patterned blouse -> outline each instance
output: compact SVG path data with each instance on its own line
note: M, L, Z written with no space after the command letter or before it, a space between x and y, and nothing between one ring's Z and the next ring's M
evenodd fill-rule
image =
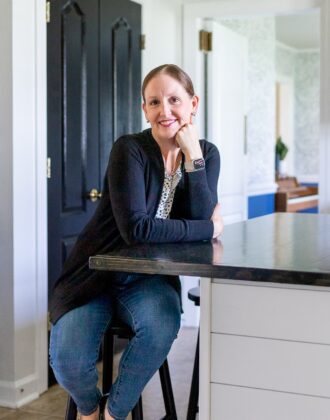
M164 182L160 202L155 217L162 219L167 219L170 213L172 207L175 191L176 188L181 179L182 175L181 165L180 164L175 173L170 175L165 171Z

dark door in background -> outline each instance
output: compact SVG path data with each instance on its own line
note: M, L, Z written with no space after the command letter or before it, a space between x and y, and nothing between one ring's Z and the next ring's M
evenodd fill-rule
M141 119L140 101L141 65L140 38L141 32L141 6L128 0L51 0L50 5L50 19L47 30L48 110L48 251L49 294L60 273L64 262L73 246L77 237L96 209L97 201L91 197L101 191L103 177L112 145L115 139L122 134L139 131Z

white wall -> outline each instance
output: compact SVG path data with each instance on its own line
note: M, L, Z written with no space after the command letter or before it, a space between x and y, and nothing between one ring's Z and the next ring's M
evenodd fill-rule
M41 241L40 229L45 230L44 219L38 210L41 188L45 185L45 181L38 182L38 140L46 142L45 132L41 136L40 127L45 127L46 106L40 99L45 96L45 90L40 94L40 84L45 78L37 59L41 52L39 43L36 36L39 26L35 19L41 9L44 25L44 0L6 0L2 5L2 12L0 16L1 40L1 55L2 61L0 77L1 89L0 105L1 115L1 148L0 181L4 199L1 206L0 255L1 272L0 301L0 330L1 334L0 347L1 356L0 369L0 405L17 407L37 397L39 393L46 388L47 375L42 375L40 369L41 362L43 372L47 371L47 346L46 337L47 314L46 310L47 296L47 259L41 262L39 256L45 254L37 248L38 241L42 251L47 243ZM39 296L41 283L43 294ZM43 124L39 124L39 120L44 120ZM44 180L46 172L42 175Z
M146 37L146 41L145 50L142 51L142 80L148 72L157 66L168 63L181 65L181 46L182 8L180 0L170 0L166 1L158 0L133 0L142 5L142 32ZM149 128L142 113L142 129Z
M278 130L279 130L278 135L282 137L283 140L288 147L289 151L285 159L285 173L289 175L297 175L294 166L295 144L294 141L294 87L293 80L288 79L286 80L278 76L277 78L278 86L278 105L279 103L277 119L279 121Z
M146 36L146 48L143 52L143 61L142 74L144 75L156 66L167 63L171 63L181 65L181 33L182 9L180 0L143 0L143 32Z
M153 68L162 64L171 63L181 65L181 32L182 8L180 0L167 0L166 2L162 0L132 0L142 5L142 33L146 35L146 48L142 53L142 78Z
M12 35L11 31L12 11L10 0L3 0L1 4L0 23L1 32L0 41L0 57L7 59L1 60L0 71L0 90L1 94L0 107L0 155L1 159L0 168L0 177L1 193L3 198L0 208L0 320L0 388L3 386L2 381L12 381L14 378L14 355L12 350L14 342L14 316L12 308L13 298L13 196L12 173L12 137L13 133L12 120Z

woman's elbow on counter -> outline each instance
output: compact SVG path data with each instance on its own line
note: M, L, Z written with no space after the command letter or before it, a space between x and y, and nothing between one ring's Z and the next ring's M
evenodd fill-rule
M145 222L141 221L136 221L129 223L127 227L123 230L121 231L121 235L126 244L130 246L136 244L149 242L149 229L146 227Z

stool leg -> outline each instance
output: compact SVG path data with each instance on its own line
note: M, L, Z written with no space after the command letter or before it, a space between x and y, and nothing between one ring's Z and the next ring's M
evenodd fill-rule
M198 411L199 384L199 330L198 332L198 336L196 349L194 365L193 372L191 387L187 414L187 420L194 420L196 419L196 415Z
M164 402L166 412L166 416L162 420L177 420L177 417L175 404L169 369L167 360L166 358L163 364L159 369L159 372L162 390Z
M67 402L65 418L65 420L76 420L77 414L77 408L75 403L71 397L69 395Z
M142 397L140 397L138 402L134 408L133 409L131 413L132 413L132 420L143 420L143 416L142 401Z
M114 345L114 336L110 332L106 332L104 336L103 345L103 352L102 356L103 362L102 387L103 395L109 393L110 389L112 385L113 371Z

